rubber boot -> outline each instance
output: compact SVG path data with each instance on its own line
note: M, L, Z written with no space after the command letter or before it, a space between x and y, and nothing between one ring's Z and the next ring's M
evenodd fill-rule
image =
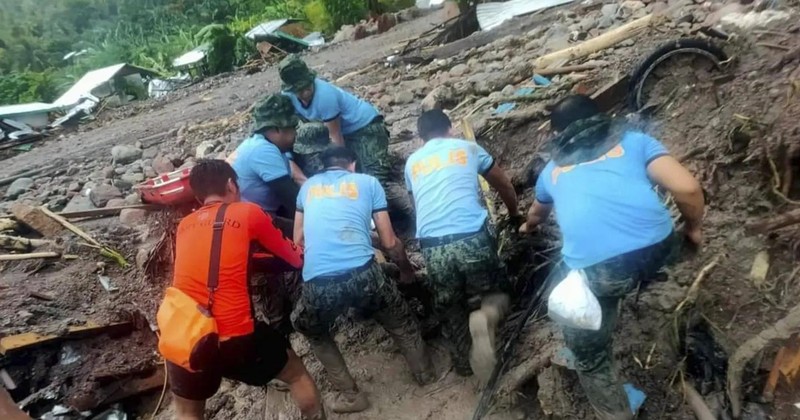
M504 318L509 306L508 296L504 294L493 294L483 298L481 308L470 314L469 324L470 334L472 338L472 345L470 355L470 365L475 375L483 382L488 382L497 362L495 353L496 345L496 332L499 322Z
M369 408L370 404L365 394L358 389L334 340L329 336L321 337L308 337L311 348L327 372L329 380L337 392L336 398L330 407L333 412L340 413L351 413L363 411Z

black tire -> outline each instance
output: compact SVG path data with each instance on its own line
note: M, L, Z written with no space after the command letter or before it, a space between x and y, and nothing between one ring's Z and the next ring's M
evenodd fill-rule
M689 54L693 54L703 56L709 59L718 71L721 67L722 62L728 59L727 55L723 50L706 39L690 38L684 38L667 43L662 45L644 59L634 70L631 74L629 85L629 106L635 111L640 110L647 101L642 94L642 89L645 82L652 72L656 68L667 59L676 55Z

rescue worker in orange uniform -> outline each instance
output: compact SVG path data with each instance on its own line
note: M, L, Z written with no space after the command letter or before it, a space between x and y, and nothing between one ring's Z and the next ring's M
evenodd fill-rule
M324 419L325 415L318 390L313 380L285 337L265 323L256 320L249 292L248 268L252 243L257 242L274 257L272 267L295 271L303 266L303 251L274 226L270 217L256 204L241 202L236 172L223 160L203 160L193 167L190 178L191 187L202 207L182 220L177 229L175 269L173 286L200 303L209 301L208 276L212 269L212 240L218 211L224 211L218 266L218 287L214 290L211 315L215 318L220 339L218 360L212 369L192 372L168 361L167 368L175 403L176 417L180 419L204 419L205 400L216 394L223 377L255 386L264 386L275 377L287 383L292 397L305 417L309 419Z

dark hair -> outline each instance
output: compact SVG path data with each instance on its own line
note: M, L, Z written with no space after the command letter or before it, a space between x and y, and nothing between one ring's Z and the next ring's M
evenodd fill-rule
M198 200L203 201L209 196L214 195L218 195L222 196L226 194L226 188L228 180L237 181L237 174L233 169L226 161L217 159L202 159L192 168L189 179L190 186Z
M357 157L355 153L346 147L340 146L329 146L320 154L320 159L324 167L327 168L339 166L340 167L344 167L356 161Z
M579 94L573 94L562 99L553 106L551 110L550 120L552 128L556 130L562 131L574 122L580 120L592 117L600 113L599 108L595 101L588 96Z
M434 109L422 113L417 122L417 127L419 135L422 139L426 141L438 136L445 135L452 126L450 118L440 109Z

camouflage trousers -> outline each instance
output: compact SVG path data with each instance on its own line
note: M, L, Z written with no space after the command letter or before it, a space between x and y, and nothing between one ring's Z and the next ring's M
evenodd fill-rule
M612 353L612 337L618 317L620 304L625 295L640 288L642 284L653 278L663 266L670 262L674 256L678 242L675 235L671 235L663 241L651 246L614 257L584 269L589 280L590 287L598 299L601 306L603 319L600 329L596 331L568 328L562 328L566 345L575 356L575 366L582 386L599 419L606 420L621 420L634 418L628 400L618 375ZM552 274L564 277L567 270L563 268Z
M509 287L508 280L497 254L495 238L485 228L468 236L460 235L451 241L446 237L420 240L422 251L427 267L429 287L433 295L434 312L441 322L442 329L456 372L465 376L471 374L469 359L471 340L468 323L470 313L481 307L481 299L485 296L499 292L508 292Z
M286 273L260 272L255 269L251 276L251 298L257 318L261 319L276 330L285 335L289 335L292 331L290 316L295 303L299 298L302 288L301 274L292 272Z
M350 308L354 308L364 316L371 316L383 326L403 354L414 376L422 375L428 368L430 362L426 353L419 326L408 305L394 283L387 278L377 262L371 261L365 266L340 276L316 278L304 283L301 296L292 314L291 319L295 329L307 337L315 354L328 372L329 380L341 392L357 390L357 388L343 358L330 333L330 328L336 318Z

